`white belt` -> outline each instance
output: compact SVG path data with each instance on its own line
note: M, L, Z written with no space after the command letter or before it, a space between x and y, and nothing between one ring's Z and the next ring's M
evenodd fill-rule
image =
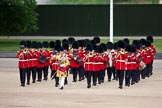
M57 63L51 63L54 64L59 64Z
M127 62L124 60L115 60L118 62Z
M95 62L85 62L85 64L93 64Z
M23 61L24 62L29 60L20 60L18 61Z
M34 59L28 59L31 60L38 60L36 59L32 58Z
M127 62L127 64L136 64L136 62Z
M96 62L98 63L93 63L96 64L104 64L101 62Z
M149 58L152 56L147 56Z

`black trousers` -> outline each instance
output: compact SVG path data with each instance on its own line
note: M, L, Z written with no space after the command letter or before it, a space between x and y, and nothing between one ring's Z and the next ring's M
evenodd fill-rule
M123 85L124 77L124 72L126 71L122 70L116 70L118 74L119 72L119 86L122 86Z
M141 77L144 79L146 77L146 73L147 69L146 67L142 70L141 71Z
M52 69L52 65L50 65L51 74L50 77L52 77L54 73L53 73Z
M97 81L98 71L95 71L92 73L93 77L93 84L97 84Z
M27 77L27 82L30 83L31 72L32 68L30 67L31 68L27 68L27 73L26 71Z
M52 70L53 75L51 76L53 80L54 78L55 80L55 84L58 85L59 85L59 77L57 77L57 75L56 70Z
M42 72L43 68L39 68L41 67L37 68L39 70L37 71L38 73L37 77L38 75L38 81L41 81L42 79Z
M32 79L35 83L36 77L37 68L36 67L32 67Z
M91 85L92 72L93 71L86 71L87 75L87 85Z
M125 81L126 86L128 84L130 84L131 77L132 71L130 70L126 70Z
M67 76L65 78L65 84L68 84L68 79L67 79L69 72L67 69Z
M112 68L113 78L114 79L116 79L116 71L115 67L110 67Z
M101 77L101 82L104 82L105 74L105 69L103 70L101 70L101 74L102 72Z
M48 70L49 66L45 66L44 68L43 66L43 70L44 80L47 80L48 78Z
M78 68L79 75L79 79L83 79L84 77L84 66L83 65Z
M137 75L137 70L131 70L131 73L132 81L130 82L135 83L138 81L138 75L137 77L138 73Z
M72 66L71 71L73 75L73 81L77 81L77 78L78 68L73 68Z
M20 77L20 81L21 85L25 85L25 81L26 77L27 68L19 68Z
M107 68L107 70L108 80L111 80L112 75L113 71L111 70L114 68L111 67Z
M98 71L98 83L101 83L102 79L102 70Z

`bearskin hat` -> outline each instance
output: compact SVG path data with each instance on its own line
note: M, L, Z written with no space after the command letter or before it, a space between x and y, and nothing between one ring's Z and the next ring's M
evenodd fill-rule
M20 41L19 45L20 49L24 49L26 46L26 41L22 40L23 41Z
M104 43L99 44L102 46L104 51L107 51L107 45Z
M124 44L129 44L129 39L128 38L124 38L123 41L126 43Z
M121 40L119 40L117 44L117 47L120 48L125 48L125 42Z
M85 40L82 40L83 46L84 47L86 47L86 43L87 44Z
M92 40L89 42L94 45L95 43L96 45L96 41Z
M132 44L136 46L137 48L139 43L138 40L133 40Z
M153 43L153 37L151 36L147 36L146 40L151 41L149 42Z
M37 43L38 42L34 41L32 43L32 48L38 49L36 48L38 48Z
M98 47L95 43L93 46L93 50L96 52L98 52Z
M127 44L125 48L125 51L130 52L131 52L131 45Z
M48 41L43 41L42 45L44 48L48 48L49 46L49 45Z
M75 38L71 37L68 38L69 44L73 44L73 43L75 40Z
M138 47L136 48L140 49L142 46L142 41L140 40L138 40Z
M69 44L67 43L63 43L62 47L63 49L68 51L69 49Z
M83 42L82 40L78 40L77 43L78 41L79 47L84 47Z
M79 45L77 41L74 41L72 44L72 48L74 49L78 49L79 47Z
M88 43L86 47L86 50L91 51L93 50L93 48L92 44Z
M131 45L131 51L130 49L131 53L135 53L136 51L136 46L135 45Z
M150 47L151 46L151 42L147 40L145 45L146 47Z
M99 45L98 48L98 53L103 53L104 49L103 46Z
M114 45L114 50L117 50L118 49L117 44L117 42L115 42Z
M56 44L54 45L61 46L61 41L60 40L56 40L55 43Z
M37 44L38 48L42 48L42 43L41 42L37 42Z
M62 42L62 46L64 43L68 43L70 42L66 39L63 39Z
M50 41L49 46L51 47L49 48L54 48L55 46L55 42L54 41Z
M145 39L141 39L142 45L145 46L146 44L146 40Z
M55 48L55 50L59 52L60 51L61 45L56 45Z
M96 44L100 43L100 38L97 36L96 35L93 39L96 43Z
M106 45L107 45L107 49L112 49L110 50L114 49L114 44L111 42L107 42Z
M27 47L26 45L27 48L31 48L31 41L27 40L26 43Z

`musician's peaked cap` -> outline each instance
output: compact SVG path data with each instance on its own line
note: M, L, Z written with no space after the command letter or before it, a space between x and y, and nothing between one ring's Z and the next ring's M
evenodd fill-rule
M63 43L63 46L62 44L63 49L68 51L69 49L69 44L67 43Z
M102 46L104 51L107 51L107 45L104 43L99 44Z
M146 40L149 40L152 44L153 42L153 37L151 36L147 36Z
M125 48L125 42L123 40L119 40L117 44L117 47L120 48Z
M48 48L49 46L49 45L48 41L43 41L42 45L43 45L44 48Z
M32 48L38 48L37 43L38 42L34 41L32 43Z
M93 50L93 48L92 44L88 43L86 47L86 50L91 51Z
M69 44L73 44L73 43L75 40L75 38L71 37L68 38Z
M93 39L97 44L100 43L100 38L97 36L96 35Z
M110 50L114 49L114 44L112 42L108 42L106 43L107 45L107 49L112 49Z
M98 48L98 53L103 53L104 49L103 50L103 46L99 45Z
M55 42L54 41L50 41L49 45L50 43L50 48L54 48L55 46Z
M74 41L72 45L73 50L74 49L78 49L79 47L79 45L77 41Z
M126 43L124 44L129 44L129 39L128 38L124 38L123 41Z

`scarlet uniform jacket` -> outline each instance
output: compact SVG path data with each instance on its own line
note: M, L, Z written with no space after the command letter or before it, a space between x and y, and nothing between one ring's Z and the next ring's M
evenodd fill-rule
M19 51L17 51L16 58L19 58L18 67L19 68L28 68L29 66L28 62L29 56L26 54L21 50Z
M126 64L127 54L125 53L117 52L116 56L115 57L116 64L115 65L116 70L126 70Z
M127 66L127 70L137 70L138 67L137 63L138 65L140 61L139 58L134 54L130 53L126 54L128 55L127 65L125 66Z

